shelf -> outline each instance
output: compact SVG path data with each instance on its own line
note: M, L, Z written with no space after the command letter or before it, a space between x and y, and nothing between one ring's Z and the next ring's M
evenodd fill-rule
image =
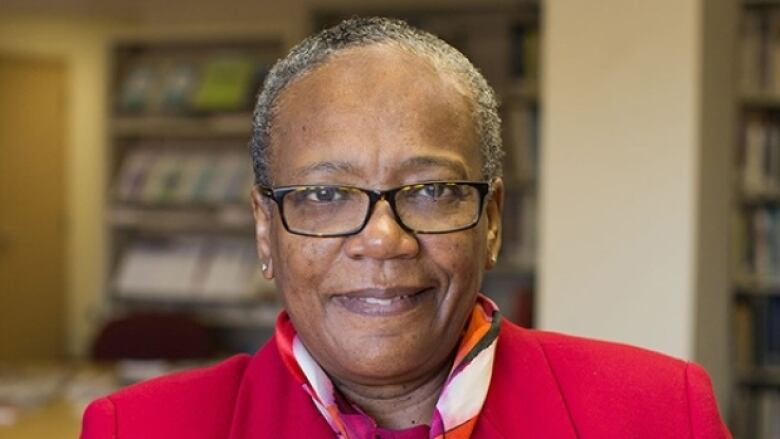
M748 7L775 7L780 6L780 0L743 0L742 2L743 6Z
M239 113L188 117L182 116L151 115L129 116L120 116L113 119L111 127L114 135L121 137L189 138L226 137L243 137L248 139L251 134L252 113Z
M740 384L745 386L756 387L780 387L780 367L775 367L771 368L757 368L753 370L741 372L738 377Z
M774 188L766 188L759 191L748 192L743 190L739 195L741 203L747 205L776 204L780 203L780 189Z
M734 286L738 294L753 296L771 296L780 295L780 275L768 276L760 276L743 274L735 277Z
M535 270L533 266L529 264L525 265L521 265L499 262L499 264L491 270L485 272L485 276L494 277L513 277L531 279L534 277Z
M111 226L121 229L141 230L163 232L214 231L252 233L254 222L250 209L248 205L231 205L216 207L184 206L151 207L141 206L117 206L110 209L108 219Z
M507 191L527 193L531 195L536 194L536 186L537 184L535 178L524 178L520 179L516 178L504 179L504 186Z
M147 298L123 297L116 294L112 295L115 304L124 309L131 309L135 311L141 311L145 310L160 311L185 312L193 315L206 325L225 328L250 329L272 328L281 309L278 303L258 298L235 300L224 300L184 298L173 298L151 297Z
M741 97L741 102L745 107L763 109L780 109L780 95L763 92L764 93L752 93L746 94Z
M537 103L539 100L539 89L538 84L530 84L532 83L525 84L518 82L519 83L504 87L499 87L496 91L502 103L516 102L525 103Z

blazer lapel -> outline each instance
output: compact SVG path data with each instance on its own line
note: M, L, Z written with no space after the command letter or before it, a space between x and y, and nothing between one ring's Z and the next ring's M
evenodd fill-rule
M317 410L308 394L293 378L282 361L277 349L275 339L271 339L252 359L243 379L234 413L230 437L232 439L263 438L267 437L280 438L335 438L335 434Z
M557 381L548 363L542 348L534 338L531 331L523 329L504 321L499 335L492 379L486 402L480 415L474 434L474 438L576 438L577 434Z

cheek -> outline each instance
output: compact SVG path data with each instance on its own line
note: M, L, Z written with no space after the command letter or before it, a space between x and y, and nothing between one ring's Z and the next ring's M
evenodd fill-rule
M486 245L480 228L474 228L451 236L439 235L427 243L428 252L440 267L449 272L450 277L463 282L468 278L476 277L483 262Z
M278 288L282 293L285 303L295 308L315 306L318 302L316 298L319 285L326 279L338 253L338 243L323 239L311 238L294 235L282 231L276 234L272 250L275 274Z

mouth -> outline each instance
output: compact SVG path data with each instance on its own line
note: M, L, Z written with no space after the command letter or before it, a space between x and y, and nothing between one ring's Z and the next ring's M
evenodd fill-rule
M370 316L390 316L400 314L412 310L428 298L433 296L434 288L430 287L423 288L408 288L370 289L358 290L335 296L331 299L336 303L352 313Z

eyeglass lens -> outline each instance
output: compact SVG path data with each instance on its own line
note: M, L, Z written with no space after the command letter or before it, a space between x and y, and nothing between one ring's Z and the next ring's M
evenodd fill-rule
M293 232L321 235L333 235L350 233L359 229L367 219L371 202L368 194L360 189L340 186L301 186L286 194L283 199L283 209L288 228ZM396 192L394 201L397 215L406 227L414 231L427 232L442 232L459 229L473 224L479 216L480 194L477 188L466 184L450 183L431 183L406 186Z

